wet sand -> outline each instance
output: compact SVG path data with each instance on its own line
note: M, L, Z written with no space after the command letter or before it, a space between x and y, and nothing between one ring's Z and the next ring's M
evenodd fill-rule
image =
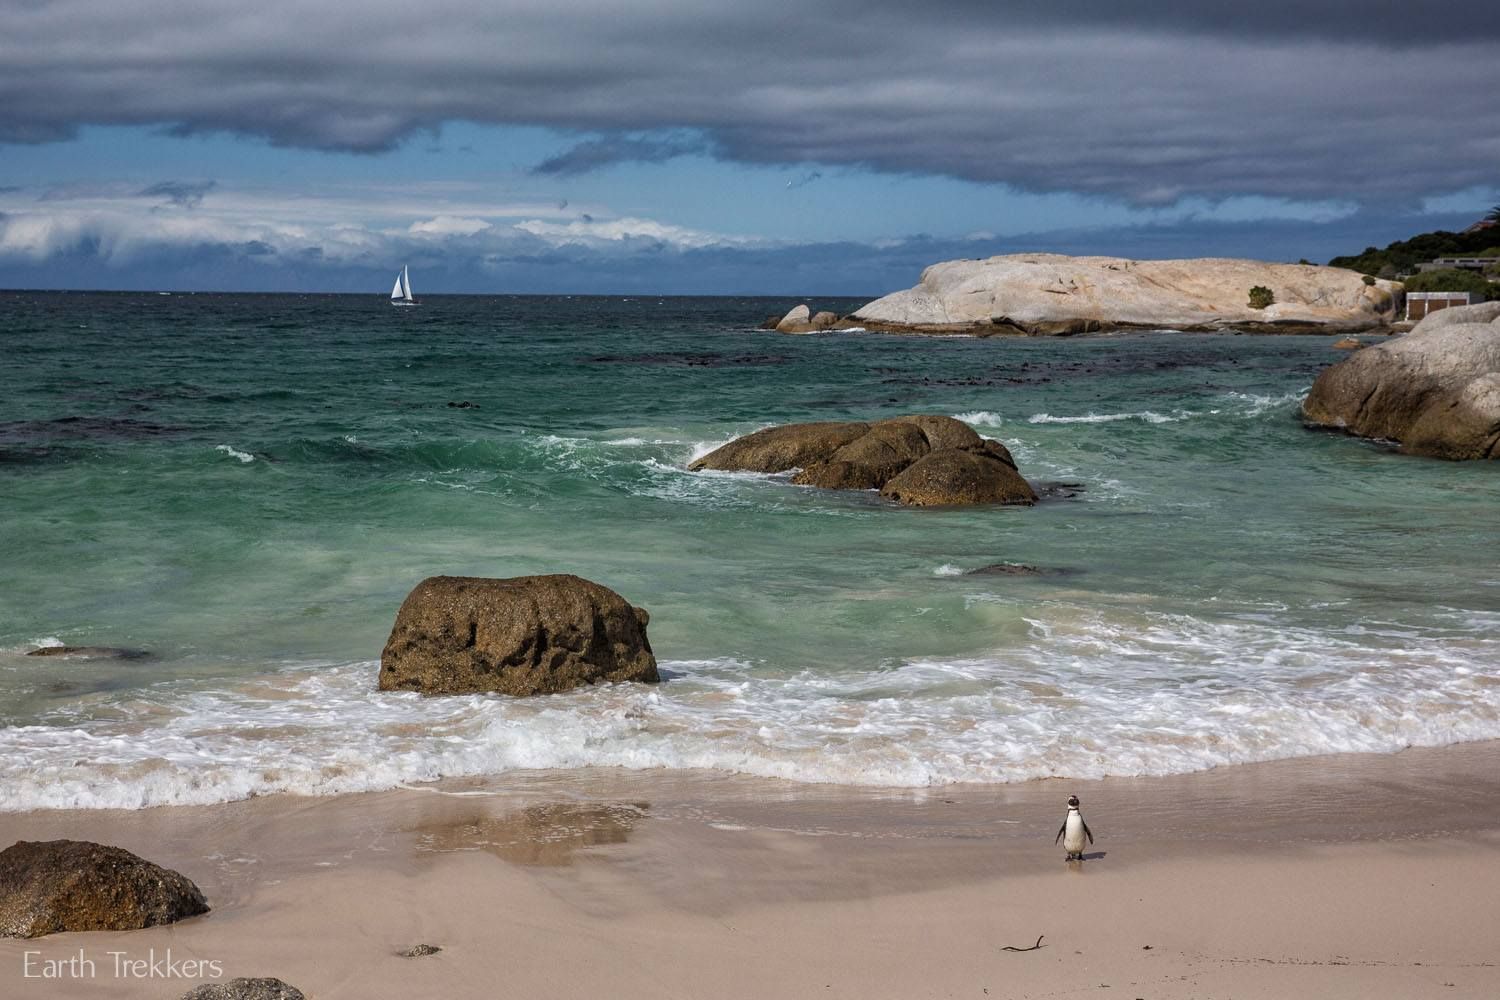
M895 791L803 785L698 772L536 772L401 791L321 799L280 796L210 807L0 815L0 842L68 837L114 843L193 877L215 908L208 916L143 931L0 941L0 995L20 997L175 997L203 979L276 975L313 997L1068 997L1500 997L1500 742L1380 756L1350 755L1229 768L1170 778L1040 782ZM1082 863L1065 864L1053 840L1069 793L1078 794L1097 840ZM216 963L223 976L174 976L184 960ZM112 952L147 961L145 976L121 975ZM441 946L440 954L411 959L396 953L421 942Z

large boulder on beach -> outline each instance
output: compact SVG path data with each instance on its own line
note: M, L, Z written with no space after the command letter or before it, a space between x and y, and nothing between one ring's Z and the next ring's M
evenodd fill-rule
M0 853L0 936L29 938L66 931L130 930L170 923L210 910L200 889L183 874L153 864L124 849L85 841L58 840L43 842L20 841Z
M1456 460L1500 458L1500 316L1490 323L1454 323L1425 328L1388 342L1366 348L1322 372L1303 404L1303 415L1314 425L1340 429L1359 436L1397 442L1406 453Z
M518 696L555 693L594 683L629 681L658 682L659 674L645 631L650 616L609 588L573 575L562 574L501 579L445 576L429 577L412 590L402 605L381 657L379 690L447 694L491 692Z
M1135 260L1109 257L1076 257L1054 254L1015 254L984 259L942 262L924 270L917 286L885 296L857 310L851 318L869 329L937 333L1060 335L1126 328L1237 329L1296 331L1375 328L1389 323L1394 317L1401 285L1384 280L1367 286L1359 273L1339 268L1271 263L1244 259ZM1271 288L1276 301L1262 310L1248 304L1251 287Z
M221 982L202 984L181 995L180 1000L305 1000L304 994L296 988L277 978L247 978L243 977Z
M764 429L731 442L690 464L692 470L779 472L798 469L792 480L795 484L833 489L881 490L919 464L928 463L925 472L906 489L884 495L898 502L914 505L977 503L1034 503L1037 497L1017 472L1013 458L1003 444L983 438L963 422L947 416L918 414L865 423L859 422L794 424ZM950 486L946 495L939 484L945 475ZM1004 467L1004 473L989 469L990 462Z

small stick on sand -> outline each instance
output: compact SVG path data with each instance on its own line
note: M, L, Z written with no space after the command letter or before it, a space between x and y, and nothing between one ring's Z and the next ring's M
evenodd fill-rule
M1028 952L1038 950L1041 946L1044 935L1039 935L1036 942L1033 946L1023 948L1012 946L1003 946L1001 950L1013 952Z

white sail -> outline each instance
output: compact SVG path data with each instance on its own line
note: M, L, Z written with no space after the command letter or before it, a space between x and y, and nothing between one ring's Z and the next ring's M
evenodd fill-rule
M392 289L390 299L393 305L417 305L411 291L408 270L407 266L403 266L402 270L398 274Z

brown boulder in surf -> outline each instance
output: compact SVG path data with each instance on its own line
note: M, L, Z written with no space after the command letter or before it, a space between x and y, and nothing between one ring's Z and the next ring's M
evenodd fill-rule
M883 497L910 506L942 506L988 504L1035 505L1038 497L1027 481L999 454L982 446L977 448L946 449L929 454L886 482L880 491Z
M709 470L775 473L806 466L813 462L824 460L834 452L866 433L870 425L860 422L814 422L769 427L733 440L690 464L689 469L693 471Z
M945 415L914 414L872 422L822 422L771 427L732 441L691 464L688 468L774 473L796 469L793 483L830 489L880 490L888 498L907 505L1002 503L1035 504L1037 496L1017 471L1011 453L999 442L982 438L965 423ZM891 491L886 487L906 475L907 488ZM924 470L915 478L907 474L918 465Z
M423 581L406 597L382 654L379 689L437 694L496 693L519 696L555 693L590 684L627 681L658 682L657 665L645 633L649 615L606 586L569 574L506 578L436 576Z

